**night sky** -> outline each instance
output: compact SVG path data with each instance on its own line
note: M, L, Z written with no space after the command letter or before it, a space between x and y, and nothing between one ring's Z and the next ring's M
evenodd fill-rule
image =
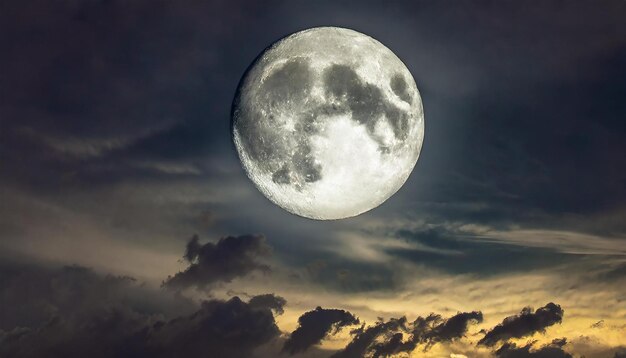
M332 1L0 0L0 357L386 357L551 357L626 358L626 1ZM317 222L290 214L265 198L245 175L230 136L231 103L242 75L258 54L275 41L291 33L315 26L339 26L363 32L388 46L409 68L422 95L425 117L424 142L418 163L405 185L383 205L352 219Z

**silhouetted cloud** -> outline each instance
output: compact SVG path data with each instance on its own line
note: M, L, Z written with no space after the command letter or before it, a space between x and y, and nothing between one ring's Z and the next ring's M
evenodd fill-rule
M337 357L354 357L361 356L367 353L374 357L385 356L401 353L409 353L415 350L419 344L424 344L424 350L428 350L433 345L440 342L449 342L464 337L468 329L469 324L482 322L483 318L482 313L478 311L459 313L447 319L443 319L440 315L433 313L425 317L419 317L413 322L407 325L405 316L398 320L394 319L387 322L379 322L375 325L364 330L363 328L354 332L355 336L352 342L342 351L338 353Z
M562 349L562 348L567 342L565 338L553 340L550 344L545 345L537 349L532 349L534 342L529 343L523 346L519 347L514 343L506 343L495 352L496 357L501 358L572 358L573 356Z
M278 314L283 314L284 310L283 308L286 304L286 300L282 297L272 294L261 294L263 295L253 296L249 301L249 305L254 308L267 308L272 310Z
M255 307L242 301L236 296L227 301L214 300L203 302L200 310L189 316L175 319L161 325L156 325L147 335L145 345L146 356L164 357L199 356L232 357L246 357L251 355L253 349L278 337L280 333L270 309L265 307L261 308Z
M374 344L371 348L373 358L374 357L387 356L404 351L400 348L407 346L403 341L403 333L398 332L391 335L389 339L383 342Z
M305 313L298 319L299 326L291 334L289 338L284 344L283 351L293 354L304 351L312 346L320 343L324 337L337 332L344 326L358 324L359 320L354 315L347 311L338 309L324 309L318 306L316 309Z
M414 351L419 344L424 344L424 350L428 350L433 345L440 342L447 342L462 338L466 333L470 323L480 323L483 319L482 313L478 311L459 313L447 319L443 319L440 315L432 313L425 317L419 317L411 324L410 335L406 341L402 341L397 334L393 336L387 341L377 344L374 348L375 356L382 356L404 352L408 353Z
M372 345L379 336L402 329L406 330L406 318L404 317L398 319L391 319L386 322L381 321L372 326L366 328L364 326L351 332L355 335L351 342L342 350L332 355L333 358L359 358L364 356L371 349Z
M519 315L510 316L504 319L503 322L487 332L485 336L477 343L480 345L492 346L501 341L505 341L511 338L519 338L531 335L537 332L544 332L546 328L555 324L561 323L564 311L560 306L551 302L545 306L540 308L533 312L531 308L527 307L522 310Z
M269 271L269 266L257 260L261 257L268 256L271 251L263 236L257 235L229 236L221 239L215 244L210 242L203 245L199 243L198 235L194 235L187 245L184 259L190 264L187 269L168 278L164 281L163 286L176 289L182 289L190 287L204 288L218 282L229 282L235 278L244 276L254 271Z
M437 320L439 323L430 328L425 329L420 332L418 331L414 331L414 336L421 337L420 341L425 342L431 345L438 342L445 342L464 337L467 332L469 324L474 323L479 323L483 321L483 316L481 311L474 311L470 312L462 312L442 321L441 317ZM415 326L420 327L416 320Z

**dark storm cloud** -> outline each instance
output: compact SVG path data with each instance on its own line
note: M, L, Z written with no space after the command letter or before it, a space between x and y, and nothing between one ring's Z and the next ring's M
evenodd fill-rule
M0 295L3 299L0 315L0 357L50 357L54 356L73 357L165 357L217 355L223 357L250 356L253 349L278 337L279 333L271 310L282 311L285 300L272 295L252 297L248 304L235 297L227 301L218 300L204 301L199 308L190 301L167 291L150 290L127 277L102 276L82 267L68 267L60 269L46 269L33 267L14 266L1 268Z
M271 248L267 245L263 236L257 235L230 236L222 238L216 243L209 242L203 245L199 243L199 239L196 235L188 242L184 257L189 264L188 268L166 279L162 285L168 288L181 289L192 287L204 288L219 282L229 282L238 277L244 276L255 271L268 272L270 268L258 259L270 255Z
M324 309L318 306L315 310L304 313L298 320L299 325L297 329L292 332L289 338L284 344L283 351L287 352L292 355L304 351L313 346L320 343L325 337L336 333L345 326L354 325L360 322L354 315L347 311L338 309Z
M562 349L562 348L567 342L565 338L553 340L550 344L545 345L537 349L532 349L534 343L529 343L523 346L519 347L514 343L506 343L494 353L497 358L572 358L573 356Z
M512 338L519 338L532 335L537 332L545 332L546 328L562 322L564 311L559 305L550 302L546 306L539 308L533 312L529 306L525 308L517 315L507 317L498 325L486 333L484 337L477 343L480 345L492 346L501 341L506 341Z

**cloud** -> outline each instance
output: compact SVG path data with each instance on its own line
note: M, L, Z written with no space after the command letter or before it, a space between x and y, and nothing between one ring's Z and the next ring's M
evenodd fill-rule
M343 350L337 353L336 357L359 357L368 353L374 357L387 356L402 353L409 353L415 350L419 344L424 344L424 351L428 350L436 343L453 341L464 337L467 332L469 324L482 322L483 318L482 313L478 311L459 313L444 320L440 315L432 313L425 317L418 317L414 322L407 324L406 316L399 319L392 319L387 322L380 322L366 329L354 330L355 337Z
M316 309L305 313L298 319L299 326L291 334L289 338L284 344L283 351L287 352L292 355L306 350L312 346L320 343L327 336L338 332L343 327L350 325L358 324L359 320L354 315L347 311L338 309L324 309L318 306Z
M533 312L531 308L527 307L522 310L519 315L510 316L504 319L503 322L495 327L484 336L478 343L479 345L492 346L501 341L505 341L511 338L519 338L531 335L537 332L544 332L546 328L555 324L561 323L564 311L559 305L550 302L545 306L540 308Z
M86 268L73 266L57 269L46 269L27 267L3 267L0 294L3 299L3 307L0 311L0 357L49 357L53 356L74 357L152 357L203 356L237 357L250 356L254 349L278 337L280 333L271 310L282 311L286 301L278 296L266 295L252 297L247 303L236 297L226 301L217 299L202 302L200 306L167 290L155 290L147 288L128 277L102 276Z
M166 288L182 289L190 287L205 288L219 282L229 282L236 278L244 276L254 271L268 272L271 268L258 260L260 257L269 256L271 249L266 243L264 237L260 235L254 235L230 236L222 238L215 244L210 242L203 245L199 243L198 235L194 235L187 245L184 258L189 264L187 269L167 278L162 285Z
M480 323L483 319L482 313L478 311L468 312L459 313L447 319L443 319L440 315L432 313L426 317L419 317L412 323L411 336L406 342L401 341L402 336L395 335L388 341L378 345L375 349L376 353L375 356L382 355L382 356L394 353L406 352L409 353L416 349L417 345L424 344L424 351L429 350L432 345L441 342L449 342L464 337L470 323Z
M473 311L471 312L462 312L444 320L438 319L440 323L431 328L420 331L422 332L414 331L415 336L422 336L421 341L426 342L430 345L439 342L443 342L450 341L464 337L467 332L469 324L474 323L481 323L483 320L482 312L478 311ZM416 320L415 326L419 326Z
M568 351L574 353L578 356L590 358L622 358L626 357L626 346L623 345L623 339L618 339L611 342L606 339L611 337L613 333L604 332L600 335L591 335L583 334L568 340ZM618 331L620 328L615 327Z
M529 343L523 346L519 347L514 343L506 343L495 352L496 357L501 358L572 358L573 356L562 349L562 348L567 342L565 338L553 340L551 343L543 346L538 349L532 349L534 342Z
M332 355L333 358L356 358L363 357L370 350L372 345L379 336L393 332L405 327L407 318L403 317L399 319L391 319L386 322L381 321L372 326L365 328L364 326L351 332L355 335L352 341L342 350Z
M280 351L307 356L330 356L333 352L315 346L343 327L360 322L353 314L345 310L317 308L299 317L299 326L284 342L273 315L282 313L288 301L275 294L254 295L246 302L235 296L228 300L212 299L198 304L181 296L178 291L153 289L127 276L102 275L84 267L74 266L51 268L3 264L0 268L0 297L4 298L0 311L0 356L21 357L47 357L55 354L70 358L88 355L98 358L113 357L142 357L169 358L183 355L233 357L276 357ZM378 321L369 326L364 325L352 331L353 339L341 351L335 351L333 357L377 357L410 353L419 348L428 351L434 344L453 342L461 347L472 342L460 341L467 334L470 324L481 322L484 317L480 311L458 313L447 318L433 313L410 322L405 317ZM509 317L487 334L495 342L506 341L501 347L493 352L497 358L571 358L564 348L566 341L562 338L540 348L534 342L519 346L506 340L531 334L544 329L563 314L558 305L551 303L535 311L526 308L518 315ZM583 345L571 342L568 350L591 357L619 356L621 348L604 345L600 342L588 341Z
M251 307L259 309L263 308L267 308L272 310L278 314L283 314L284 310L283 308L286 304L286 300L282 297L272 294L261 294L263 295L254 296L250 299L249 304Z
M47 357L52 356L75 357L163 357L216 355L222 357L236 357L249 356L253 350L279 336L279 331L271 311L266 308L257 308L235 297L227 301L215 300L203 302L199 310L190 315L178 317L168 321L151 321L150 317L118 308L102 308L77 317L55 317L41 326L33 329L17 328L0 334L0 355L10 357Z
M192 301L174 293L145 287L139 284L134 278L125 276L100 275L88 268L77 266L67 266L60 268L48 269L27 265L1 265L0 270L0 293L3 307L0 311L0 330L9 330L15 327L36 328L57 317L85 316L104 308L112 310L128 312L132 315L138 314L156 319L167 319L192 312L197 307Z
M270 309L266 307L258 307L244 302L236 296L227 301L214 300L203 302L200 310L189 316L177 318L162 325L155 325L141 344L145 345L146 356L166 357L189 356L244 357L250 356L253 350L279 336L280 333Z

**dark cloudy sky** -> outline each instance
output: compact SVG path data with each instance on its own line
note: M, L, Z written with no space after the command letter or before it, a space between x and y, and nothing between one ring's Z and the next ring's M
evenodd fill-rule
M626 1L332 1L0 0L0 357L14 357L279 357L431 356L436 357L625 357L626 345ZM405 186L382 206L355 218L328 223L293 216L264 199L244 174L229 136L230 109L235 89L245 69L265 47L285 35L308 27L329 25L351 28L376 38L397 54L412 72L424 101L426 134L419 162Z

